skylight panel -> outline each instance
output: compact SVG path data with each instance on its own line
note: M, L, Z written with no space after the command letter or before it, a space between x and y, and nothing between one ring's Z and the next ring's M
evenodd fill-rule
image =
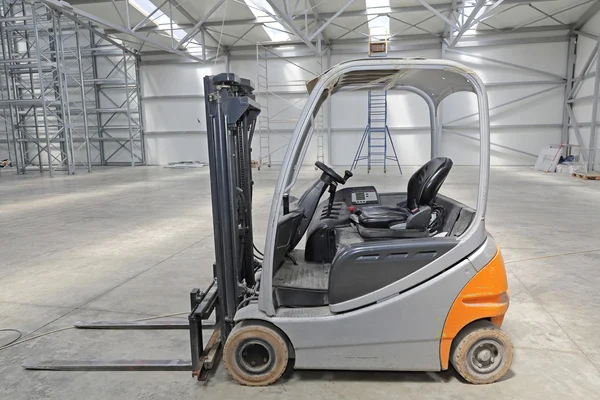
M466 0L464 5L463 12L461 16L461 23L465 24L469 17L473 12L477 3L477 0ZM477 27L479 25L479 21L476 20L481 17L487 10L489 6L484 5L484 6L480 8L478 12L472 20L476 21L464 34L472 34L476 33Z
M162 10L155 11L157 7L151 0L129 0L130 4L146 17L154 13L149 19L152 22L156 25L163 28L166 27L173 27L173 37L179 41L187 35L186 31L182 29L172 21L173 20L161 11ZM186 47L188 49L201 50L201 46L196 40L191 40Z
M275 15L275 11L266 0L244 0L244 1L254 15L257 20L264 21L263 28L272 41L278 42L285 41L289 41L291 37L281 23L277 22L271 15Z
M369 32L371 38L377 41L383 41L389 39L390 26L389 17L385 15L381 15L368 22ZM368 15L390 12L390 5L389 0L365 0L367 13L368 14L367 18L371 18Z

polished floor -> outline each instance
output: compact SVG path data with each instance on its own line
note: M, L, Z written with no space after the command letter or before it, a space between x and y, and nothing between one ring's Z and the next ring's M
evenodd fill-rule
M600 182L584 181L565 175L539 173L528 168L492 168L487 225L501 247L507 264L512 301L504 326L517 347L513 366L504 380L493 385L477 386L466 384L451 370L441 373L384 373L309 371L297 371L280 383L264 388L249 388L235 385L221 365L212 381L204 385L193 380L188 372L46 372L23 371L21 364L51 358L190 358L186 331L139 332L66 330L0 350L0 399L229 399L256 396L262 400L273 399L483 399L600 399L600 342L598 314L600 307L600 212ZM63 328L81 320L134 319L187 312L189 290L194 287L204 287L210 279L213 256L212 220L208 170L171 170L157 167L101 169L89 174L54 177L32 173L19 177L4 172L0 178L0 328L16 328L29 337ZM257 240L262 242L277 172L274 168L256 172L255 213ZM475 198L477 171L470 167L455 167L441 192L472 205ZM407 168L402 179L394 173L357 174L350 182L354 185L373 183L382 191L402 191L413 168ZM310 167L300 173L298 193L319 175ZM0 345L14 338L14 333L0 331Z

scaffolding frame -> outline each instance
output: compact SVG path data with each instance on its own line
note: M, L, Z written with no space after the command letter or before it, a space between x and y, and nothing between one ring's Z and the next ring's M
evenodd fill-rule
M260 43L256 43L257 76L256 89L256 98L261 106L261 112L258 118L257 125L259 156L257 162L259 171L263 165L272 166L272 154L288 145L286 144L273 149L271 141L273 134L290 141L283 133L283 129L279 129L276 125L282 123L295 123L296 119L285 119L280 116L293 109L302 110L307 99L306 97L294 102L284 97L289 94L300 95L304 92L289 90L290 88L299 87L305 88L306 81L290 81L282 82L272 81L269 75L269 59L276 59L282 60L309 73L314 77L318 77L325 69L323 57L317 57L318 71L311 71L288 59L278 55ZM318 114L311 119L313 135L316 139L316 161L325 162L325 141L324 137L325 131L324 112L322 107ZM269 107L272 100L284 103L284 107L276 112Z
M145 165L145 155L142 121L140 117L139 57L117 43L97 36L93 27L71 19L40 0L0 0L0 37L2 44L2 58L0 64L0 150L5 152L14 165L17 173L22 174L30 170L48 171L51 176L59 170L73 175L80 167L91 172L93 165ZM104 86L110 77L113 86ZM106 60L112 64L107 73ZM120 80L116 83L114 75L120 75ZM120 121L121 125L116 127L115 121ZM118 113L126 116L118 119Z

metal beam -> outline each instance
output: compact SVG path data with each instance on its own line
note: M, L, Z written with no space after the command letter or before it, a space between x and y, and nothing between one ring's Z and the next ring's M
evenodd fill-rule
M575 35L572 35L570 39L567 54L567 80L564 98L564 105L561 136L561 144L569 144L569 117L568 108L570 108L569 99L569 94L572 89L576 63L576 55L577 39Z
M492 17L499 14L496 14L492 15L492 12L498 7L504 3L507 4L506 0L497 0L493 5L489 6L488 7L483 14L474 21L476 23ZM519 5L520 4L516 4L512 6L514 7Z
M310 10L315 19L317 23L321 23L323 20L314 2L314 0L308 0L308 4L310 5ZM325 42L326 45L329 45L329 40L327 36L326 36L324 32L320 32L319 36L320 36L321 40Z
M400 7L391 7L384 12L370 12L366 10L355 10L342 12L337 18L363 16L384 16L392 14L401 14L413 12L422 12L424 7L418 6L404 6ZM265 19L249 18L251 19L240 19L220 21L207 21L202 25L206 27L235 26L252 24L257 25L262 25L266 22ZM178 23L178 26L183 29L190 29L198 22L195 18L174 0L168 0L192 23ZM452 3L441 3L439 4L430 4L429 6L436 10L446 11L452 7ZM535 2L544 0L528 0L526 1L510 0L504 0L503 4L513 4L517 5ZM310 16L309 19L318 19L325 20L332 17L337 13L318 13L319 17ZM157 27L145 27L137 30L141 32L163 30L163 28ZM304 18L304 14L300 14L289 18L293 21L301 17ZM80 3L71 1L70 4L82 4ZM486 15L482 20L492 17ZM546 1L555 1L553 0L545 0ZM453 25L458 29L457 25Z
M505 102L490 108L489 111L491 111L513 104L532 98L564 86L565 85L560 85L554 86L525 96ZM479 114L477 112L453 120L445 123L451 127L455 127L448 124L450 124L470 118Z
M593 100L590 131L589 144L588 171L594 171L597 142L598 111L600 100L600 51L598 51L596 55L596 74L594 84ZM597 42L597 48L600 44L600 35Z
M80 24L83 27L85 27L90 30L96 35L101 38L105 40L119 49L124 51L129 54L139 59L139 54L124 46L113 38L109 36L104 32L98 29L98 27L93 25L88 21L85 21L75 15L72 15L66 12L64 15L75 22Z
M563 26L570 27L568 26L570 25L566 24L555 17L551 14L549 14L542 10L530 4L529 7L546 16L546 17L551 19Z
M180 40L174 48L180 49L197 34L200 30L202 26L210 16L216 12L225 1L226 0L221 0L216 4L204 15L202 19L197 22L189 33Z
M322 32L331 22L342 14L346 8L347 8L356 0L348 0L346 4L338 10L335 14L322 24L308 39L308 40L312 40Z
M550 17L553 17L564 12L566 12L570 10L581 6L591 2L592 0L586 0L584 1L579 3L565 8L548 15L534 19L519 25L512 30L514 30L534 24Z
M580 30L573 30L573 33L580 35L593 40L597 40L597 36L587 32L583 31L579 29Z
M297 38L299 39L318 55L320 55L319 51L311 41L311 40L304 35L294 24L292 18L286 15L273 0L266 0L269 5L274 9L275 15L269 15L273 18L292 31ZM268 14L271 14L266 10L262 10Z
M421 5L430 11L457 30L460 30L460 28L444 15L434 7L426 2L425 0L417 0Z
M149 22L150 22L152 16L162 8L169 0L164 0L164 1L161 5L156 7L154 11L153 11L149 14L141 21L132 28L133 31L135 31L139 28L144 26Z
M579 148L584 148L584 141L582 137L581 133L579 129L579 124L576 119L576 118L572 109L569 105L567 105L566 110L572 123L571 124L579 146L581 147ZM584 151L580 153L580 154L583 159L583 161L587 162L588 158Z
M451 48L455 46L466 31L470 29L473 23L473 21L481 9L485 4L487 0L479 0L473 8L467 19L458 32L457 36L452 40L449 46ZM464 9L464 2L463 4L463 11Z
M419 26L422 23L432 18L435 18L435 15L432 15L425 19L413 24L398 18L390 15L389 18L395 20L404 24L408 26L406 27L400 31L400 32L389 35L389 38L400 35L400 33L401 33L411 28L415 28L419 30L423 31L435 37L440 37L439 34L430 31Z
M464 37L456 47L460 49L483 46L502 46L529 43L546 43L570 40L568 35L560 36L519 37L514 35L507 39L504 35L493 32L481 32L475 37ZM430 34L414 34L410 35L391 35L389 42L389 51L417 51L427 49L438 49L443 39ZM351 49L349 46L357 44L365 44L369 39L365 36L359 38L330 40L331 45L336 45L331 54L358 54L365 52L355 46ZM241 44L229 48L229 51L234 52L238 59L245 57L247 51L248 59L255 59L256 51L256 45ZM276 49L279 45L288 48L295 46L301 46L305 48L305 43L292 37L291 41L268 42L260 43L265 47ZM545 27L529 27L522 30L524 34L535 32L545 32L556 31L558 27L554 25ZM294 54L287 53L285 57L292 57L299 55L305 57L314 54L314 52L304 52L299 48L294 48ZM155 55L164 54L164 52L149 51L142 54L147 55ZM238 39L240 37L223 33L226 36ZM552 76L563 81L565 76ZM208 28L205 33L211 33ZM243 38L242 42L248 42ZM207 48L207 51L215 49ZM434 15L427 18L434 18ZM452 50L461 51L456 49Z
M564 76L541 70L521 65L499 60L486 57L454 49L448 49L446 51L459 54L479 59L497 64L519 69L537 73L557 78L564 80Z
M356 32L357 29L367 24L376 18L378 18L378 16L372 16L358 25L351 28L346 27L332 22L331 25L338 27L338 28L346 30L347 31L334 39L332 40L336 42L340 40L344 37L353 32L354 32L358 33L362 35L368 40L368 35L360 33L361 32ZM389 17L392 18L394 17Z
M572 25L572 29L575 30L581 29L588 21L595 16L598 11L600 11L600 0L598 0L593 4L592 4L578 20Z
M492 142L490 142L490 145L494 146L515 152L529 156L533 157L537 157L538 155L517 149L507 146ZM474 137L455 130L449 129L445 127L442 127L442 130L455 135L476 141L480 141L479 137Z
M48 6L63 13L68 16L80 17L103 26L108 27L122 33L132 36L157 48L163 50L185 57L193 59L199 62L203 62L203 60L190 54L170 47L164 44L154 41L139 33L127 28L119 26L109 21L102 19L97 16L77 8L73 7L68 3L60 0L39 0Z
M597 41L581 71L580 76L576 78L571 89L569 93L569 100L575 97L581 85L593 62L596 58L599 48Z
M500 38L496 39L480 40L476 38L471 38L467 41L463 36L463 40L457 44L455 48L472 48L479 47L502 46L547 43L552 43L567 42L569 39L569 35L565 33L565 35L517 38Z
M169 3L173 5L185 18L193 24L195 24L198 22L193 15L187 11L187 9L183 7L182 2L177 0L169 0Z
M445 26L443 34L443 38L446 40L452 37L454 31L453 26L445 22ZM454 17L457 23L458 21L455 14L457 7L458 0L453 0L450 9L450 17Z

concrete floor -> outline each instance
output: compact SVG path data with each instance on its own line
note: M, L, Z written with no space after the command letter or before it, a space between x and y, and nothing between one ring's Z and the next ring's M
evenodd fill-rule
M280 383L266 388L245 388L232 382L222 365L208 385L194 381L188 372L35 372L21 370L22 363L51 358L189 358L188 335L185 331L140 332L67 330L0 351L0 399L169 399L188 398L219 399L259 396L261 400L272 399L378 398L429 399L587 399L600 398L600 341L597 312L600 307L600 245L598 241L600 182L583 181L564 175L546 175L527 168L493 168L487 226L500 245L507 263L512 302L504 327L516 345L515 362L504 381L488 386L474 386L462 382L452 370L441 373L386 373L298 371ZM29 336L69 326L75 321L110 319L126 320L188 311L188 291L193 287L203 288L210 281L213 258L212 220L208 170L170 170L159 167L100 169L89 175L49 177L35 173L19 177L3 173L0 180L0 328L17 328ZM255 218L258 241L262 242L277 170L256 172ZM441 192L473 205L475 190L476 168L455 167ZM392 173L354 176L352 185L374 183L380 191L402 190L414 168L407 168L402 179ZM318 176L311 168L302 172L299 184L305 187ZM15 335L0 332L0 344L8 342Z

